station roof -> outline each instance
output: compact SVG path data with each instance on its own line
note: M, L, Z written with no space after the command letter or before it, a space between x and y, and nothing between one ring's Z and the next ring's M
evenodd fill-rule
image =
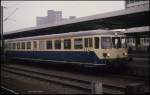
M147 36L148 37L149 36L150 38L150 27L149 26L145 26L143 27L137 27L126 29L126 31L124 31L125 34L129 36Z
M111 12L100 14L89 16L73 19L69 20L65 20L60 22L58 22L54 24L48 24L43 26L37 27L32 27L19 30L8 32L4 34L5 39L10 38L26 37L29 36L42 35L53 34L70 32L74 32L82 30L86 30L103 29L116 29L129 28L133 27L144 26L149 25L149 4L147 4L147 5L130 8L125 9Z

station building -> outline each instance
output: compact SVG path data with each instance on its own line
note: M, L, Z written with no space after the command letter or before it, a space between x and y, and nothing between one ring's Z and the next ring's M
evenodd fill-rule
M47 12L47 16L41 17L36 17L36 25L37 27L42 26L48 24L52 24L62 21L70 19L74 19L77 17L75 16L71 16L68 18L63 18L62 15L62 11L60 11L48 10Z

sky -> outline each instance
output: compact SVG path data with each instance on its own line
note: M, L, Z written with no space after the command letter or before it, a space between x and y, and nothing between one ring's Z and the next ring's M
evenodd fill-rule
M62 14L63 18L67 18L70 16L76 16L77 18L82 17L93 15L97 14L110 12L113 11L120 10L125 8L125 1L1 1L1 4L5 7L3 11L3 19L9 17L8 20L7 20L3 22L4 24L3 26L4 32L7 32L16 30L24 28L32 27L36 26L36 17L47 16L47 10L63 11L62 12ZM16 10L18 11L15 11Z

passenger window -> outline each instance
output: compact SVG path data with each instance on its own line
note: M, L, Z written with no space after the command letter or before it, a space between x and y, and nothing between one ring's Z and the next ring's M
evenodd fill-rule
M95 49L98 49L99 47L99 37L96 37L94 38L95 42L95 46L94 44Z
M89 47L93 47L93 43L92 38L89 38Z
M7 43L5 43L5 47L7 50L8 46Z
M16 43L13 43L13 49L16 49Z
M88 38L83 39L85 40L84 46L87 47L88 47Z
M61 40L55 40L55 49L61 49Z
M31 42L27 42L27 49L31 49Z
M20 43L18 41L17 45L17 49L20 49Z
M11 49L11 43L8 43L8 48Z
M37 42L35 41L33 41L33 48L36 49L37 47Z
M22 42L21 44L21 48L24 49L25 49L25 42Z
M74 48L77 49L82 49L83 47L83 43L82 38L78 38L80 39L75 39L74 42Z
M44 40L40 40L39 43L39 49L44 49L45 41Z
M133 43L135 43L135 39L132 39Z
M64 49L71 49L71 40L70 39L66 39L65 41L64 39Z
M147 43L149 43L149 38L147 38Z
M46 41L46 45L47 49L52 49L52 41L50 40L48 41Z

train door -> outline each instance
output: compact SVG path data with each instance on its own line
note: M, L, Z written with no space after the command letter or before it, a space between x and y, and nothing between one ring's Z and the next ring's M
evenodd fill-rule
M91 37L87 37L89 38L84 38L84 51L89 52L93 47L93 38Z
M34 58L39 58L37 57L38 53L37 50L38 52L39 42L35 40L32 42L33 55Z
M38 49L38 41L33 41L33 51L37 51Z

